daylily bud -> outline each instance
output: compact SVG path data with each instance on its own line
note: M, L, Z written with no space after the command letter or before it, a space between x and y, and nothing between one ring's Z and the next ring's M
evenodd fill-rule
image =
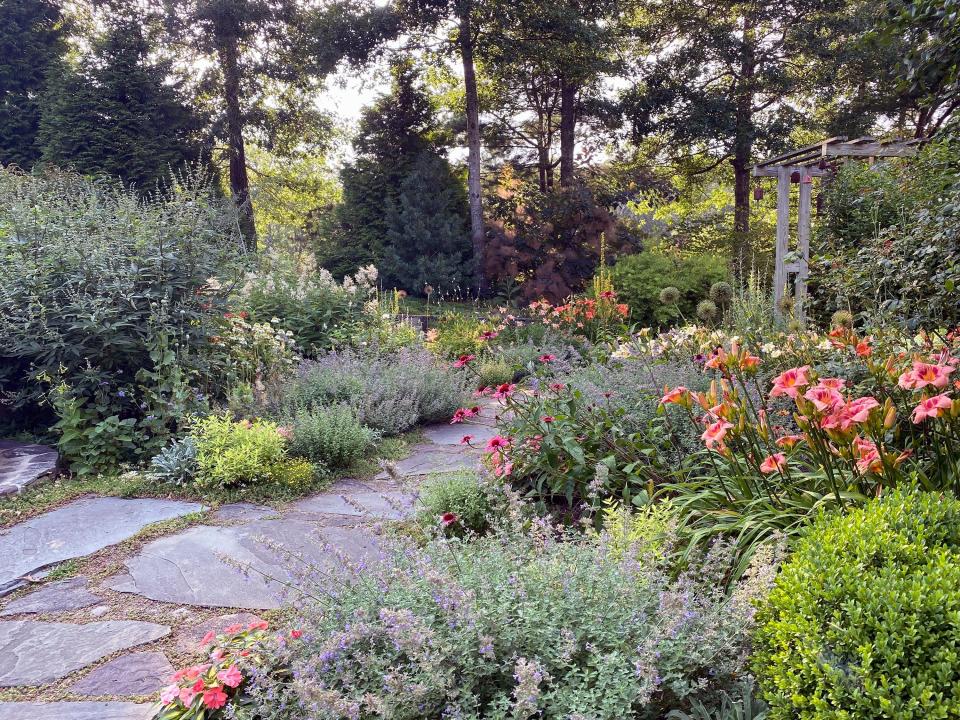
M885 402L885 406L883 418L883 428L889 430L894 426L896 419L896 410L889 398Z

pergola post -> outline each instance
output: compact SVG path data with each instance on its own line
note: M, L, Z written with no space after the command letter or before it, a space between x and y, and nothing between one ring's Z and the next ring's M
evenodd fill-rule
M806 317L807 283L809 275L809 265L811 222L812 177L802 175L799 190L798 223L798 248L800 256L797 271L795 295L796 301L795 316L800 322L804 322Z
M777 170L777 208L776 245L774 283L775 316L779 319L783 316L781 308L787 280L786 263L785 258L789 248L790 219L790 179L792 168L788 166L779 166Z

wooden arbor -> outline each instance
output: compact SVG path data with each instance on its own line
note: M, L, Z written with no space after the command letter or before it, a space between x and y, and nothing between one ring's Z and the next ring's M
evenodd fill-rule
M811 230L811 213L812 187L814 178L828 176L832 171L827 164L833 159L865 159L871 163L879 157L905 157L913 155L924 140L920 139L881 142L871 137L863 137L852 141L839 135L756 163L752 171L753 177L777 177L777 215L774 284L775 311L778 317L782 315L782 302L792 278L794 290L792 294L797 320L804 321L809 269L809 246ZM791 251L790 212L791 184L799 184L798 218L795 250Z

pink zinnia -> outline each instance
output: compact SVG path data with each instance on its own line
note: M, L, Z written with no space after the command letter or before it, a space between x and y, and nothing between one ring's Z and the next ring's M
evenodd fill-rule
M722 443L728 429L733 428L732 424L723 420L721 420L709 425L701 436L708 448L713 448L714 444Z
M230 667L217 673L217 679L225 685L232 688L236 688L243 680L243 676L235 664L230 666Z
M785 454L781 453L777 453L767 457L760 465L760 471L765 474L771 474L778 471L782 472L787 463Z
M773 387L770 393L771 397L786 395L792 398L796 398L799 390L808 385L809 381L807 375L810 366L804 366L790 369L773 379Z
M228 702L228 697L220 686L216 686L203 693L203 704L210 709L218 709L224 706Z
M914 409L912 416L912 421L916 424L921 422L929 417L936 418L941 416L944 410L949 410L952 406L952 401L948 394L944 393L924 400Z

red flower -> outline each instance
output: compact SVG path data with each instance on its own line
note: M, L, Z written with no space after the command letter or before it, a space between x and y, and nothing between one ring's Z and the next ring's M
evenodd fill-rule
M487 451L493 451L500 450L509 446L510 444L510 440L502 435L497 435L487 441L486 448Z
M489 330L485 330L480 335L481 340L491 340L497 337L498 333L495 331Z
M565 389L565 385L561 383L550 383L549 388L555 392L559 392Z
M496 399L501 399L510 397L513 393L515 389L515 385L510 383L504 383L497 387L496 391L493 393L492 397Z
M441 522L444 527L448 527L458 522L459 518L457 514L450 512L446 512L441 517Z
M205 634L200 643L201 646L205 646L209 644L214 640L216 636L215 632L212 630Z
M458 368L462 368L469 364L472 361L476 359L475 355L469 354L465 354L460 356L453 364L453 367Z
M224 632L227 634L233 634L239 632L244 629L242 624L234 624L225 628Z
M267 621L263 620L259 620L250 623L247 628L249 631L256 630L264 630L268 629L269 625Z
M546 415L541 418L543 422L548 424L553 423L556 419L552 416Z
M471 443L475 436L467 434L469 435L464 435L459 444L468 445Z
M542 363L546 364L551 363L556 360L556 356L552 354L544 354L539 356L538 360Z
M608 290L600 293L600 298L605 299L612 299L616 297L616 293L612 290Z
M243 676L235 665L230 665L230 667L217 673L217 679L221 681L226 686L233 688L238 687L243 680Z
M224 706L228 700L228 696L225 694L220 686L215 686L203 693L203 704L210 709L218 709Z
M297 639L301 638L303 633L302 630L298 629L294 629L290 631L290 635L292 639Z
M455 412L449 424L456 424L461 423L469 416L468 411L462 408L458 408Z

